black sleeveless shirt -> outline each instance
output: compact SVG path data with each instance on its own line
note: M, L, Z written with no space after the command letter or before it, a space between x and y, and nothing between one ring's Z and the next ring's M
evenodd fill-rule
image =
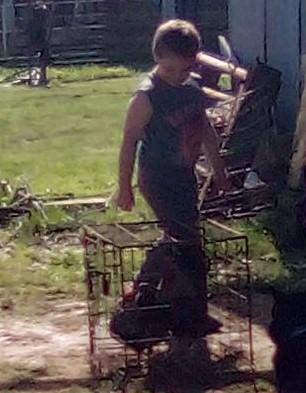
M195 82L190 78L183 84L177 87L169 84L163 80L156 74L152 73L143 81L138 90L144 92L149 98L153 111L151 118L145 129L144 136L141 142L139 152L139 165L141 169L154 169L171 168L175 169L184 168L193 168L199 154L202 141L203 123L203 117L205 114L205 109L209 106L209 102Z

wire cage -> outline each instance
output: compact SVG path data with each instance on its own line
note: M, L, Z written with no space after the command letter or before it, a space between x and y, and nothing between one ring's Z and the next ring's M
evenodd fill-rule
M171 306L168 304L146 307L125 306L122 302L132 288L147 252L153 248L160 233L157 222L137 222L139 223L110 224L84 228L83 238L84 252L84 260L88 300L89 354L89 359L92 375L102 380L113 380L113 390L123 390L130 380L146 376L148 372L149 362L153 355L167 350L171 338L168 332L160 332L160 334L148 334L139 338L123 340L110 334L110 323L121 301L121 307L125 307L126 312L131 312L131 320L135 320L141 312L157 312ZM210 335L207 341L211 356L221 374L239 369L252 370L253 362L251 276L248 255L248 240L246 236L212 220L207 220L205 224L205 236L203 230L204 250L209 259L208 294L209 301L208 307L209 313L223 325L219 333Z
M227 370L222 371L233 371L233 368L244 369L253 368L254 362L254 355L252 333L252 292L251 269L249 257L249 250L248 237L240 232L213 220L207 220L205 235L205 252L210 261L210 265L208 281L209 295L209 308L210 314L220 321L223 326L221 331L217 334L208 337L208 340L212 355L216 360L221 362L227 358L226 366ZM232 359L231 368L228 368Z

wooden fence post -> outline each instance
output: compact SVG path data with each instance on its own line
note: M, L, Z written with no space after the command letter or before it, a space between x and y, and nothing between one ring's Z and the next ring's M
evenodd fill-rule
M1 9L2 15L2 36L3 54L5 58L8 54L9 44L9 38L12 33L13 33L15 26L15 11L14 7L13 0L3 0Z

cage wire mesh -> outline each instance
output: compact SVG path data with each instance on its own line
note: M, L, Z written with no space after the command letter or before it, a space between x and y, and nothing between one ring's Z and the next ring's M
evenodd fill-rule
M110 334L110 322L120 303L132 288L140 268L146 257L146 252L156 245L156 240L160 233L156 222L140 222L129 224L111 224L92 227L85 227L83 235L84 256L88 302L89 358L92 375L101 379L110 379L118 387L123 386L125 381L143 377L147 374L150 357L154 354L168 349L169 335L150 336L124 341ZM224 325L218 333L210 335L207 340L212 358L219 369L220 375L237 370L253 370L252 311L251 276L248 255L248 241L247 236L209 219L205 224L205 236L203 230L204 250L209 260L208 291L208 313ZM151 308L171 307L166 304L144 308ZM136 312L133 306L129 311Z

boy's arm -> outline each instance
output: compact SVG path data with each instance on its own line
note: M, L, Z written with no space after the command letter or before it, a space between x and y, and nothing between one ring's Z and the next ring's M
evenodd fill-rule
M214 171L214 177L216 185L219 190L228 191L230 188L230 183L228 179L224 161L219 154L219 149L216 135L214 131L210 125L207 119L206 115L204 115L203 118L204 125L203 130L203 137L204 149L209 159Z
M125 122L123 139L120 152L119 165L119 192L117 202L117 204L122 210L131 211L134 205L134 197L132 187L132 179L136 154L137 145L143 134L145 126L147 125L152 115L152 108L149 99L145 93L139 92L130 102Z

